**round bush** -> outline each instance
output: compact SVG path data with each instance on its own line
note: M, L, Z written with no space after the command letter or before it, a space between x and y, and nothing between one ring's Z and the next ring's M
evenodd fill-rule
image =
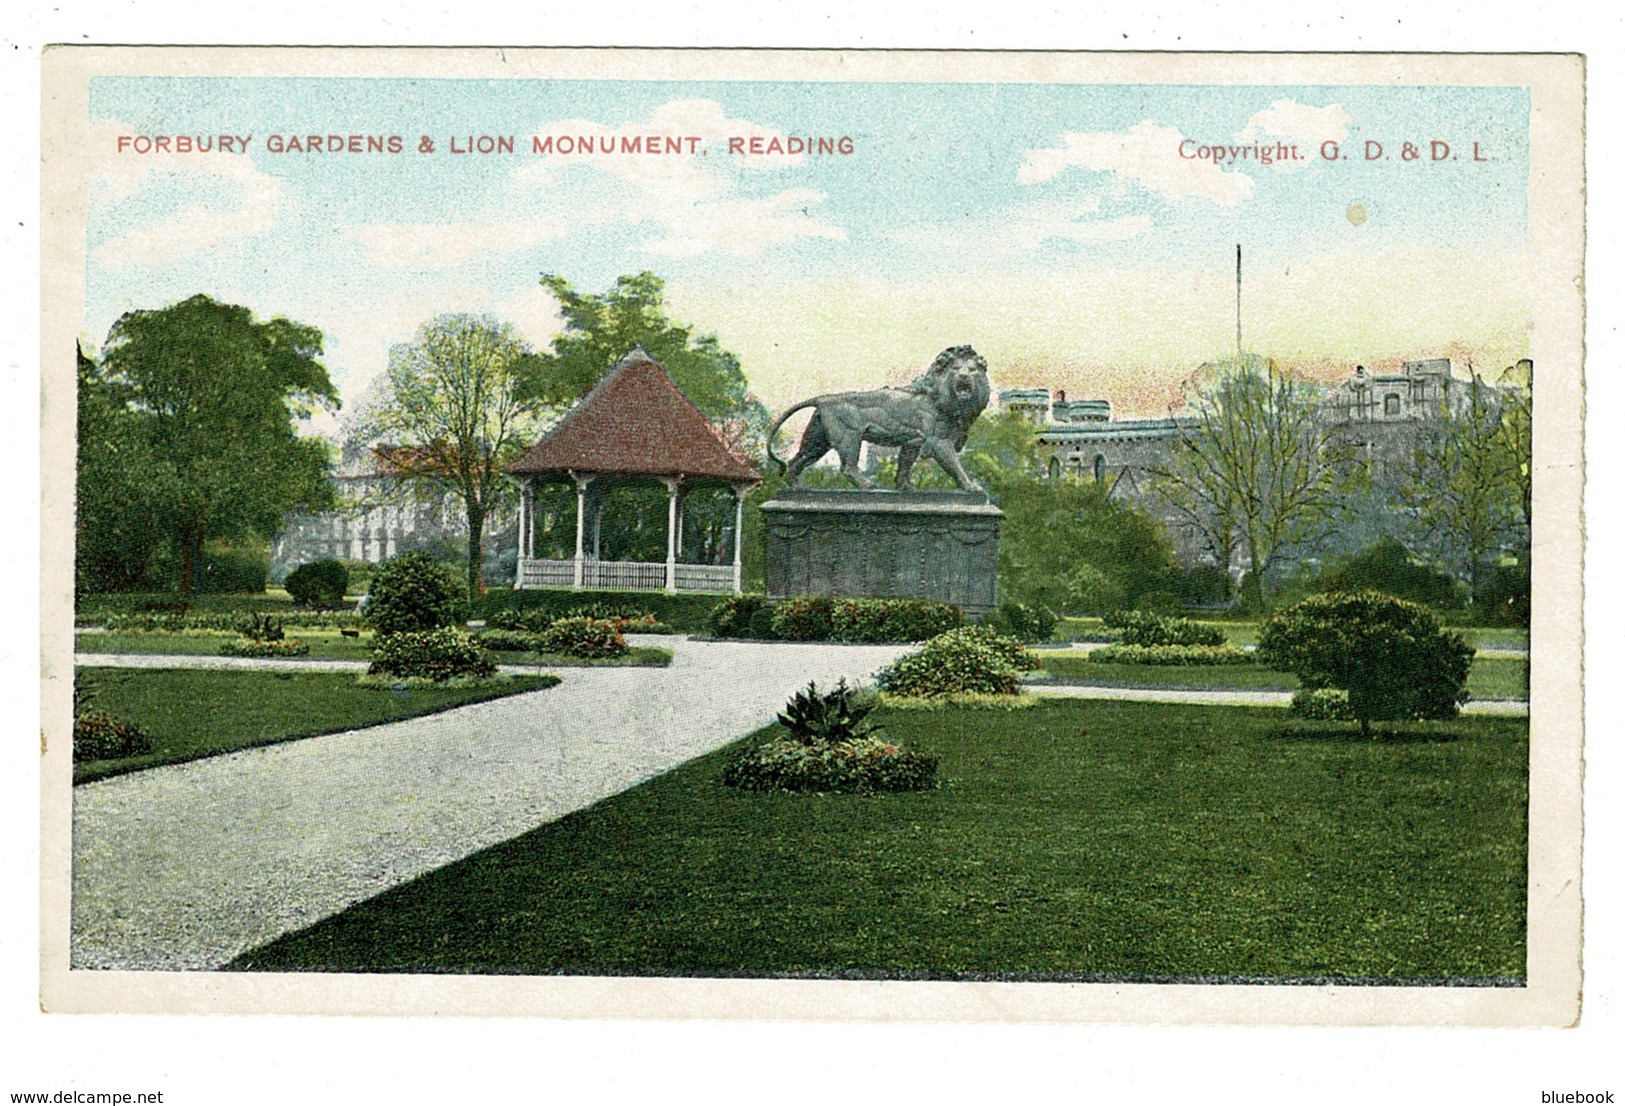
M466 617L467 602L466 587L456 574L421 551L411 551L387 560L374 578L368 594L367 620L381 635L425 631L455 624Z
M1120 631L1120 640L1123 645L1140 646L1197 646L1215 647L1227 644L1225 636L1220 627L1198 623L1188 619L1161 615L1150 611L1135 610L1114 612L1103 618L1104 626Z
M496 674L496 667L480 645L465 632L448 626L430 630L398 632L379 636L369 674L403 677L419 677L437 681L463 677L489 677Z
M150 739L137 726L114 718L104 712L92 710L80 713L75 718L73 734L73 761L84 761L112 759L138 755L151 751Z
M878 686L889 694L912 697L930 697L968 693L1013 695L1018 692L1021 673L1039 667L1036 660L1021 643L978 625L948 631L930 640L920 649L904 656L880 671L876 679Z
M556 620L539 638L543 650L586 659L599 659L623 656L628 653L629 647L616 624L612 621L583 617Z
M862 737L848 741L807 743L791 739L776 739L740 753L725 769L721 780L725 785L753 791L826 792L843 793L924 791L935 786L938 761L934 756L904 751L875 737Z
M1349 712L1369 734L1371 721L1454 718L1467 697L1466 682L1473 651L1458 634L1443 630L1426 607L1380 593L1368 591L1313 596L1269 618L1260 629L1256 659L1267 667L1296 674L1307 690L1336 688L1347 692Z
M997 632L1024 642L1043 642L1049 640L1058 621L1054 613L1044 606L1033 607L1024 603L1011 601L1000 604L996 610L984 618L982 623Z
M708 616L709 627L717 637L728 638L749 636L752 619L767 602L766 597L758 594L745 594L728 598L717 605Z
M315 561L300 565L288 574L284 586L292 600L299 605L316 609L330 609L343 606L346 592L349 585L349 570L341 561L329 559Z

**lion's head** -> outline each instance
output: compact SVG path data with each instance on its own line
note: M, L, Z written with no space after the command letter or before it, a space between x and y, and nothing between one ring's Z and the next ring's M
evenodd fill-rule
M962 433L987 407L991 394L985 359L969 345L950 347L939 354L925 374L911 384L909 390L930 396L938 409L949 414Z

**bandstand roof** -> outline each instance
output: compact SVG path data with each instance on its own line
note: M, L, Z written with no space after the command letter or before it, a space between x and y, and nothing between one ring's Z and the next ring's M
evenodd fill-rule
M507 468L514 475L564 472L697 477L739 483L758 483L762 477L756 468L730 450L722 437L663 369L640 347L634 347L546 434Z

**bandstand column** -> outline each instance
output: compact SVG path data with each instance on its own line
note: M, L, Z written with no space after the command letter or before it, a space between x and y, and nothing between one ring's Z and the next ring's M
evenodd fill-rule
M582 589L584 576L584 542L585 500L586 492L590 478L574 475L577 489L577 519L573 579L573 587L577 590Z
M676 591L676 576L678 497L681 481L679 477L663 478L668 490L668 535L665 580L665 589L669 594Z
M736 502L735 524L733 534L733 590L735 594L742 594L742 536L743 502L746 493L744 488L737 485L733 488Z

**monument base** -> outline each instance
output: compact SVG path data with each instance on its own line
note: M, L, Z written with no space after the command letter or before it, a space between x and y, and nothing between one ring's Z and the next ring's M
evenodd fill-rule
M997 606L998 538L1003 512L982 493L940 490L899 491L792 487L783 489L764 505L766 586L769 596L918 597L954 603L975 616Z

